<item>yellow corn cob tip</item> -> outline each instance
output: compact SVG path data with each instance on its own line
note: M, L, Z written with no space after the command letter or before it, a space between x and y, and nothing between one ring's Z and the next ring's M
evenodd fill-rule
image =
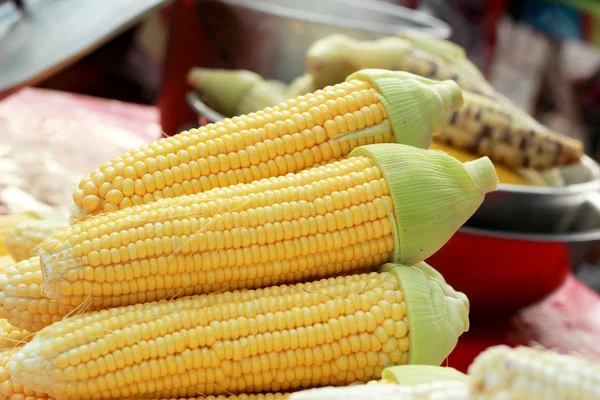
M482 203L486 194L497 188L498 179L493 164L485 157L463 164L451 156L441 151L419 149L415 147L397 144L390 145L378 144L362 146L353 150L349 156L365 156L371 158L378 166L389 185L396 218L395 244L393 261L409 265L425 260L439 250L476 211ZM445 187L443 191L438 190L441 186Z
M446 125L447 119L453 111L460 109L463 104L463 97L461 89L456 82L450 80L442 81L436 81L406 72L377 69L364 69L348 76L346 81L360 79L368 82L379 91L380 100L388 111L393 133L396 142L426 149L431 145L432 136L440 132Z
M382 373L382 380L391 383L405 385L414 385L436 381L447 381L454 380L468 383L470 380L469 376L453 368L431 365L399 365L385 368Z
M456 345L460 336L469 329L469 302L466 295L453 289L444 279L442 275L426 263L422 262L410 267L392 263L384 264L381 269L396 274L407 305L407 314L410 325L409 337L411 345L408 360L409 364L440 365L443 361L452 351Z
M263 80L261 76L253 72L246 70L233 70L200 68L196 67L191 69L187 76L187 80L189 84L201 90L206 102L211 105L220 112L227 116L235 115L237 106L252 87Z

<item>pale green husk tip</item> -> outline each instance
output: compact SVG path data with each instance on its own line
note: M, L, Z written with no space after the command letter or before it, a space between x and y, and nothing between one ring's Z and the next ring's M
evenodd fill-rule
M496 190L499 180L494 165L488 157L481 157L481 158L471 161L466 162L463 164L466 170L468 171L475 182L485 194Z
M445 127L447 119L451 113L462 107L463 99L461 88L453 81L436 81L403 71L392 71L380 69L364 69L348 76L346 82L357 79L369 82L379 93L378 96L387 111L396 143L406 144L421 148L428 148L431 144L432 136L438 133Z
M411 146L399 144L375 144L357 147L350 153L350 157L361 156L370 157L380 169L388 185L394 210L389 210L389 215L393 222L394 245L393 261L408 265L412 265L425 260L439 250L470 217L475 213L484 200L485 194L495 188L498 180L495 169L486 157L472 162L466 165L442 151L421 149Z
M228 117L236 115L236 111L238 106L244 97L251 89L255 85L263 81L261 76L253 72L246 70L232 70L201 68L192 68L187 77L188 83L201 91L203 99L208 105L220 113Z
M382 270L395 274L398 279L400 289L403 293L406 306L409 329L409 349L408 364L434 365L439 366L450 354L455 347L460 336L469 329L469 302L466 295L453 289L444 279L440 273L424 262L411 266L389 263L383 265Z
M415 385L437 381L450 381L448 380L468 382L470 378L465 374L453 368L433 365L400 365L385 368L382 373L382 378L388 381L403 385Z

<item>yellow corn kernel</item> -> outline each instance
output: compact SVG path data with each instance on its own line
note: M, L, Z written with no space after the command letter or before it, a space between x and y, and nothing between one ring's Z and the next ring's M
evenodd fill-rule
M5 319L0 319L0 350L21 345L31 340L32 334L26 330L13 326Z
M8 365L13 355L18 351L18 347L13 347L15 348L6 349L0 352L0 398L7 400L51 400L49 396L43 393L34 392L22 385L14 382L11 378L11 376Z
M104 398L184 398L202 393L208 395L292 391L310 387L367 382L380 377L385 366L409 363L439 365L453 349L460 335L468 329L468 301L464 295L453 290L433 268L422 263L413 267L387 263L382 272L349 275L312 282L194 296L179 299L121 307L85 314L60 321L37 333L34 339L11 358L10 369L13 381L44 392L59 400L74 397L81 399Z
M5 319L14 327L31 332L35 332L69 315L93 309L87 306L83 297L65 302L47 298L38 256L17 263L13 262L6 265L0 269L0 317Z
M52 235L57 230L67 228L68 223L57 220L37 220L35 221L29 221L20 223L7 235L6 242L9 252L16 261L22 261L36 255L37 246Z
M350 158L293 174L190 196L168 199L91 218L58 233L42 245L41 256L46 294L64 304L77 305L85 298L85 307L102 308L139 303L173 297L242 288L257 288L283 283L291 283L368 269L392 259L410 264L418 263L438 250L478 208L486 192L495 189L497 182L495 170L487 158L463 164L445 153L397 144L362 146ZM444 216L432 220L431 215Z
M73 195L75 206L71 212L75 220L93 214L118 210L162 198L176 197L199 193L215 187L222 187L300 171L320 162L347 156L353 148L365 144L395 142L427 148L432 134L440 131L448 115L462 105L461 91L453 81L442 82L429 80L406 73L377 70L368 70L349 77L348 81L303 95L260 111L224 120L166 138L133 150L101 166L82 180Z
M471 389L474 400L495 399L517 400L526 399L540 399L557 400L561 399L588 400L600 399L600 363L596 360L589 360L583 357L560 354L544 349L520 346L516 348L501 345L489 348L477 356L469 368L468 373L472 380Z

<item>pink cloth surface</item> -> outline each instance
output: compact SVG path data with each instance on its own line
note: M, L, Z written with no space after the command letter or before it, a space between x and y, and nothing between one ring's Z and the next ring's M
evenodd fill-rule
M448 365L465 372L476 356L482 351L491 346L502 344L513 346L522 345L539 345L563 354L579 354L600 358L600 296L571 274L556 291L538 303L523 309L512 316L506 317L490 315L487 321L472 321L471 330L461 337L457 346L447 361Z
M102 164L136 147L160 138L162 132L158 123L158 112L156 108L62 92L33 88L25 88L0 102L0 202L11 202L1 197L2 190L8 193L18 189L51 206L64 210L71 202L71 193L82 177Z

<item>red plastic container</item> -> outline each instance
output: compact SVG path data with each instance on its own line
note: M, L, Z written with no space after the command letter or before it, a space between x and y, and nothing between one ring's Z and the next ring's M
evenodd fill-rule
M454 288L465 293L470 299L472 316L481 316L487 313L511 313L528 306L544 298L561 286L574 268L578 267L595 241L583 235L538 235L510 234L462 227L444 247L426 261L441 273Z

